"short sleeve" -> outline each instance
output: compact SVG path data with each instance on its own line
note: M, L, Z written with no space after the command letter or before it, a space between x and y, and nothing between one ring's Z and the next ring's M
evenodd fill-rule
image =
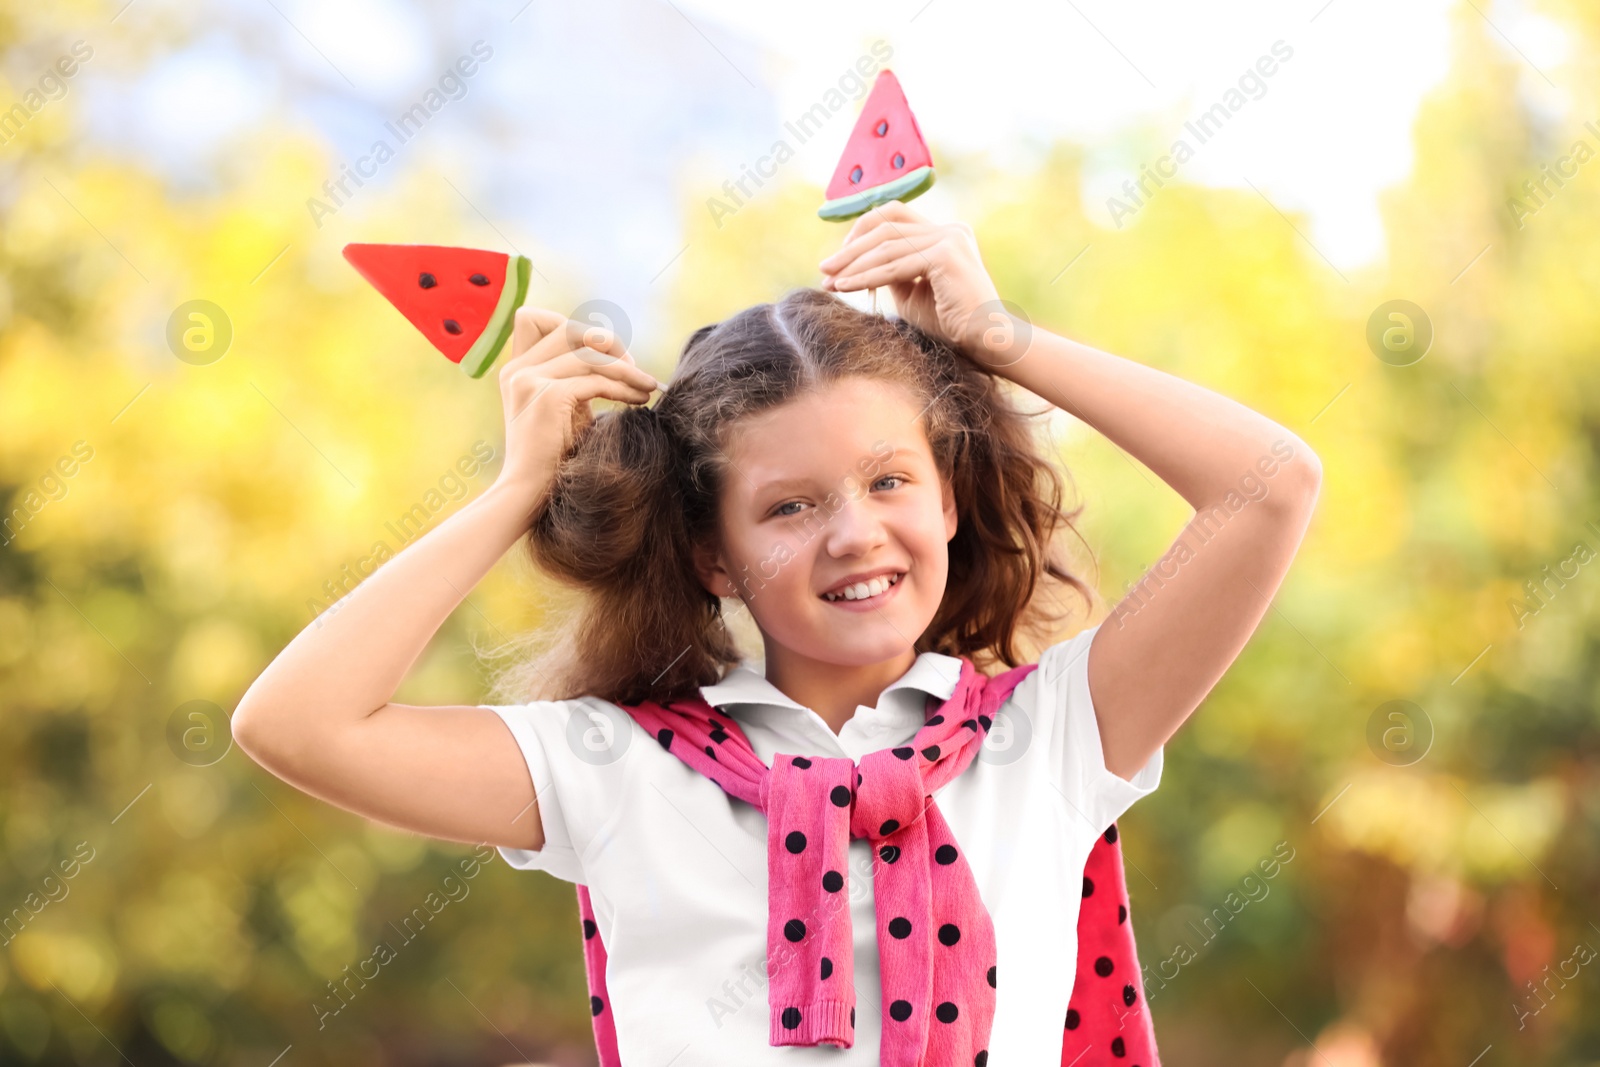
M623 725L586 700L535 701L511 706L480 705L494 712L508 727L525 760L534 789L545 842L539 851L497 847L509 866L519 869L544 871L557 878L577 884L589 884L582 856L593 837L592 828L604 809L609 777L603 751L598 762L592 750L581 758L569 738L588 738Z
M1164 745L1159 747L1131 779L1124 779L1106 768L1097 713L1092 700L1088 680L1088 653L1095 634L1100 628L1098 624L1068 640L1049 647L1039 658L1036 714L1050 722L1050 764L1057 788L1093 824L1096 833L1102 832L1138 800L1154 791L1160 783L1164 759Z

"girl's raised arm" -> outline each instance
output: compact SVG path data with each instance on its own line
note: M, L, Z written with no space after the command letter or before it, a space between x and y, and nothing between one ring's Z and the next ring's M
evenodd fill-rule
M1198 512L1167 552L1098 629L1091 643L1087 671L1108 770L1127 780L1134 776L1195 709L1235 659L1262 619L1305 534L1321 484L1321 463L1304 441L1279 424L1222 395L1175 376L1014 321L1005 313L968 225L931 223L899 200L870 209L854 223L839 251L821 262L826 288L843 292L888 285L901 316L953 344L974 361L1083 420L1156 473Z
M533 783L513 737L492 711L476 706L423 707L390 703L395 690L443 621L525 531L579 430L591 420L590 401L599 397L644 404L659 383L636 365L611 332L576 324L553 312L526 307L517 313L512 352L499 375L506 426L506 461L491 487L381 567L334 609L328 610L293 639L243 695L232 718L233 735L241 748L266 769L304 791L352 812L425 835L452 840L537 850L544 845Z
M1298 549L1314 509L1321 482L1321 463L1306 443L1283 426L1222 395L1172 375L1052 334L1034 325L1025 355L1000 373L1084 421L1152 470L1197 511L1166 553L1116 607L1097 632L1089 649L1088 676L1108 770L1130 779L1191 714L1234 661L1265 614ZM997 355L1001 364L1018 357L1015 352Z

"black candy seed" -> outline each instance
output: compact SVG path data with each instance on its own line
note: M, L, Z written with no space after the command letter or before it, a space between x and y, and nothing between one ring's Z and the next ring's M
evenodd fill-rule
M803 921L796 919L790 919L785 924L784 931L786 939L792 942L800 942L806 935L806 927Z
M782 1021L784 1026L789 1029L795 1029L799 1027L802 1018L800 1010L795 1007L787 1007L782 1014Z
M585 941L592 938L597 934L597 927L594 921L589 919L584 919L582 923Z
M1119 904L1118 919L1119 925L1125 922L1127 917L1127 909L1125 905Z
M1113 1039L1111 1043L1111 1050L1114 1056L1118 1057L1122 1057L1126 1055L1124 1039L1120 1036Z
M875 129L875 134L881 137L886 135L889 126L885 120L880 120Z
M1104 838L1107 843L1115 843L1118 838L1118 832L1115 823L1104 832Z
M670 728L663 728L657 732L657 739L663 748L670 751L670 746L673 739L674 733Z
M947 865L953 863L958 857L958 850L952 845L946 844L940 846L935 852L935 861L942 865Z
M909 1018L912 1013L912 1006L908 1001L901 999L897 999L891 1003L890 1012L892 1018L897 1021L904 1021Z
M892 753L898 758L902 760L909 760L915 753L914 747L909 746L903 746L892 749Z
M952 946L958 943L960 939L960 929L954 924L946 923L939 928L938 935L939 941L946 946Z
M852 184L860 183L863 175L863 169L858 166L853 168L850 174L849 179Z
M1074 1030L1080 1025L1080 1017L1077 1010L1069 1008L1065 1018L1065 1029Z
M812 765L810 760L802 756L792 757L791 762L793 766L802 769L807 769Z
M830 977L833 972L833 964L830 958L824 957L821 960L821 979L825 980Z
M1092 895L1095 889L1093 881L1088 876L1083 876L1082 896L1086 898Z
M892 164L895 169L899 169L903 168L905 160L902 154L898 153L893 157Z
M844 883L842 874L837 871L829 870L823 877L823 887L829 892L837 892L842 888Z
M939 1021L946 1023L952 1023L958 1018L959 1012L957 1006L952 1002L941 1002L936 1008L935 1013Z
M1096 959L1094 966L1096 974L1102 977L1108 976L1112 973L1114 966L1112 960L1106 956L1101 956Z
M786 836L785 845L788 851L794 854L800 853L806 848L807 842L806 836L801 831L792 831Z
M996 983L996 973L997 967L993 965L987 970L987 980L991 988L997 988Z
M455 320L446 318L443 322L444 329L449 333L453 335L458 335L462 333L462 326Z
M600 997L591 995L591 1011L592 1015L597 1016L604 1010L604 1003Z
M424 272L419 275L419 287L426 289L434 288L437 284L437 281L434 275L428 272Z
M900 856L900 850L897 846L891 845L886 845L881 847L879 854L884 863L893 864Z
M475 273L468 278L469 282L474 285L481 286L486 286L490 284L489 278L485 275L481 273Z
M887 836L896 831L899 827L898 820L892 819L887 819L880 826L880 836Z
M850 790L846 787L841 785L833 787L830 793L830 800L834 805L842 808L849 806L851 799Z
M974 1067L987 1067L988 1059L988 1054L987 1050L982 1050L976 1054L974 1061Z
M1122 992L1122 995L1125 1005L1131 1007L1135 1002L1137 998L1137 994L1134 986L1130 983L1125 985Z
M888 929L892 936L898 939L904 939L909 936L912 930L912 925L910 921L903 917L897 917L888 924Z

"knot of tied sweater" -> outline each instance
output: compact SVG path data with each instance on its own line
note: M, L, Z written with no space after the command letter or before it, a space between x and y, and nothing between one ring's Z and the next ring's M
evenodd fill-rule
M699 694L664 705L648 701L624 710L665 749L734 797L758 807L768 819L768 895L767 957L770 1045L854 1045L857 1019L847 853L852 838L866 838L874 847L871 871L880 969L882 1032L878 1062L893 1067L986 1067L997 976L994 927L962 852L931 795L973 762L1000 704L1037 665L1026 663L989 679L962 656L953 694L934 709L909 744L867 754L858 765L847 758L776 755L771 768L758 756L737 721L716 711ZM598 1040L604 1051L611 1026L603 998L592 992Z
M994 1012L997 971L993 924L957 842L931 794L972 762L992 722L993 710L1029 669L1008 672L1005 686L993 684L964 660L956 692L926 721L911 744L869 753L862 760L777 754L758 787L758 805L768 817L769 898L767 963L771 1045L854 1045L856 1014L848 848L852 838L869 840L881 990L882 1064L983 1064Z

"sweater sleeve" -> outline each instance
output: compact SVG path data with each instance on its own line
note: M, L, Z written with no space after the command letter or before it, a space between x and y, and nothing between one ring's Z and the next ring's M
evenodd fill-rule
M1088 653L1099 624L1046 649L1039 659L1037 713L1048 722L1049 765L1054 785L1074 808L1081 813L1097 833L1103 832L1136 801L1154 791L1161 781L1164 759L1164 746L1157 749L1143 767L1126 780L1106 767L1098 721L1088 682Z

